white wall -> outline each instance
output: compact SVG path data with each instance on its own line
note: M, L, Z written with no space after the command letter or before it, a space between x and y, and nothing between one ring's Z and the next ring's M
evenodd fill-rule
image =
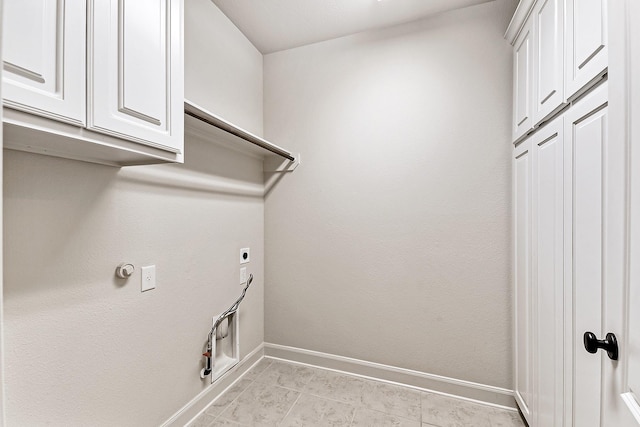
M266 274L265 341L340 355L511 389L510 195L511 50L502 36L515 5L513 1L496 1L439 15L426 20L374 32L368 32L265 56L265 137L301 153L303 164L268 195L265 207Z
M190 136L185 143L186 161L184 165L143 166L120 169L14 151L5 151L4 192L5 308L7 419L11 426L63 425L68 426L158 426L208 386L198 376L203 363L202 353L213 316L227 308L239 296L239 248L251 246L252 260L248 269L257 277L240 309L242 357L263 343L263 268L264 214L262 161ZM214 110L222 104L228 109L222 114L257 133L262 131L262 57L208 0L186 0L186 96ZM201 56L217 60L223 66L244 71L221 80L203 78L210 73L214 63L200 64ZM140 266L157 265L157 289L140 293ZM115 266L124 261L137 265L135 276L125 282L114 277ZM197 52L191 48L201 37L224 41L225 49L202 44ZM231 88L251 91L251 96L232 97ZM210 19L206 28L200 26L203 19Z

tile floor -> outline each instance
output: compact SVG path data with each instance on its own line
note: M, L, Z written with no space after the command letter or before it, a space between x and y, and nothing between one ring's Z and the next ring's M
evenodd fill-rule
M232 388L212 402L209 407L188 427L258 426L343 426L456 427L460 426L487 427L524 427L518 413L408 388L320 369L264 358L242 377Z

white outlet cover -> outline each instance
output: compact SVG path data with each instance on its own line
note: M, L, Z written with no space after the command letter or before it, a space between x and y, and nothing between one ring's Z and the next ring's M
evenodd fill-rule
M156 268L155 264L150 266L143 266L141 269L141 291L144 292L153 289L155 289L156 285Z
M246 267L242 267L240 270L240 283L241 285L247 282L247 269Z
M250 248L243 248L241 249L240 250L240 264L250 263ZM245 256L246 253L246 258Z

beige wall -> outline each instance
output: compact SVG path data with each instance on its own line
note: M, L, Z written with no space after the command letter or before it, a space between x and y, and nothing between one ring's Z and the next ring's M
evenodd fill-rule
M123 169L5 150L4 193L4 306L5 312L7 417L9 426L59 425L76 426L157 426L208 386L199 377L203 359L201 355L213 316L227 308L239 294L239 248L251 246L250 271L257 277L240 310L242 357L263 343L263 265L264 217L262 161L190 136L187 140L185 165L142 166ZM224 116L256 132L262 131L262 57L208 0L186 0L186 96L214 110L225 105ZM140 293L140 266L157 265L157 289ZM230 68L244 70L222 79L207 78L215 64L199 62L212 56ZM125 282L114 278L115 265L124 261L137 265L135 276ZM200 39L224 40L224 46L204 43L196 53L192 48ZM239 97L229 96L232 86L251 95Z
M510 48L502 36L514 7L513 1L497 1L439 15L426 20L374 32L369 32L265 56L265 136L302 154L303 164L292 175L285 177L265 199L266 279L265 314L266 341L366 360L511 389L510 192L510 157L511 61Z
M187 63L185 73L185 94L186 98L243 128L258 135L263 134L263 112L262 108L263 96L262 55L222 12L209 0L185 0L185 54Z

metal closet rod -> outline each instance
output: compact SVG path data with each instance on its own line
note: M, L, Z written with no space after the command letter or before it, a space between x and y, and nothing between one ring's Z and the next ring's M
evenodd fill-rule
M268 151L292 161L296 160L294 156L289 152L269 142L238 127L216 115L205 110L192 103L185 101L185 114L186 114L208 124L218 128L260 147Z

